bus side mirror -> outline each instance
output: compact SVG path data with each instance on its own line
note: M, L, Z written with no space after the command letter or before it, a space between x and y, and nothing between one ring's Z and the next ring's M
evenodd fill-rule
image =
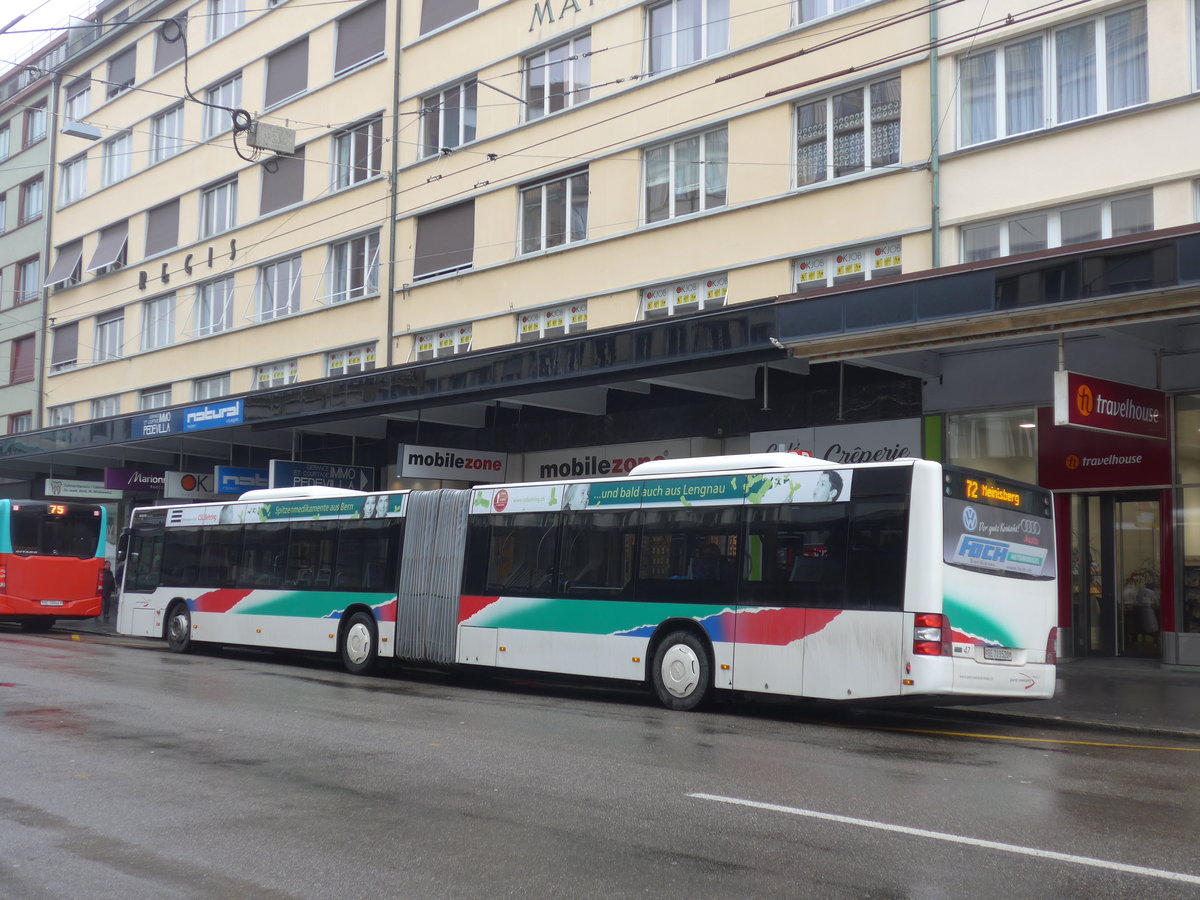
M116 552L116 561L119 563L125 560L128 550L131 533L129 529L123 529L119 537Z

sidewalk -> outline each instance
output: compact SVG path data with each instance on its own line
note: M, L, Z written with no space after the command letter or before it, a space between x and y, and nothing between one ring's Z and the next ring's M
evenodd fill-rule
M1087 658L1059 661L1056 691L1053 699L956 705L947 709L969 710L979 714L1059 724L1077 724L1144 733L1174 734L1200 738L1200 667L1168 668L1153 660L1122 658ZM83 634L111 636L116 635L114 623L94 619L59 623L57 630Z

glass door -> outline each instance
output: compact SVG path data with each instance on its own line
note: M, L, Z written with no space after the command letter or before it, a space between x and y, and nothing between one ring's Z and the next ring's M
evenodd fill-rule
M1072 498L1072 592L1075 654L1087 656L1160 657L1161 567L1161 518L1158 494L1154 493L1077 495Z

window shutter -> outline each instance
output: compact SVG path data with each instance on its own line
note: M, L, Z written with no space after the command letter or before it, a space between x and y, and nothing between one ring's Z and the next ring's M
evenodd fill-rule
M335 56L335 74L341 73L366 60L383 52L385 48L385 0L375 0L357 9L338 21Z
M155 74L183 58L185 46L183 37L173 42L168 42L163 37L163 27L168 28L174 35L174 27L167 23L162 23L156 31L154 58L153 66ZM187 16L178 16L175 20L179 25L181 30L186 34Z
M34 361L35 339L34 335L30 335L16 339L12 342L11 381L15 383L29 381L34 378Z
M128 235L128 219L107 227L101 231L99 242L88 267L88 271L94 271L114 263L119 259L120 255L126 244Z
M420 278L448 271L470 267L473 260L474 226L474 201L464 203L420 216L417 223L416 248L414 270L414 278Z
M270 107L286 99L302 92L307 88L308 60L308 37L268 56L265 98L266 107Z
M53 335L54 339L51 360L51 364L54 369L74 364L77 358L78 342L78 321L54 328Z
M423 0L420 27L420 33L424 34L476 11L478 7L478 0Z
M275 171L268 170L266 163L261 166L262 182L260 205L260 215L300 202L303 198L304 164L304 148L298 148L292 157L279 156L274 159Z
M177 199L161 205L150 210L147 216L146 257L176 247L178 241L179 202Z

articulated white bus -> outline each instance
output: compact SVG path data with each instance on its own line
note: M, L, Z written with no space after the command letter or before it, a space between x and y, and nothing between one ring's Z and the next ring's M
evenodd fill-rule
M179 653L199 642L339 653L349 672L368 673L382 657L413 663L580 675L645 683L671 709L692 709L720 690L842 700L926 696L1050 698L1055 686L1057 595L1051 495L1040 488L921 459L844 466L787 453L652 461L619 478L483 486L474 489L360 493L325 489L252 492L233 502L137 509L122 542L125 562L117 630L124 634L163 638Z

